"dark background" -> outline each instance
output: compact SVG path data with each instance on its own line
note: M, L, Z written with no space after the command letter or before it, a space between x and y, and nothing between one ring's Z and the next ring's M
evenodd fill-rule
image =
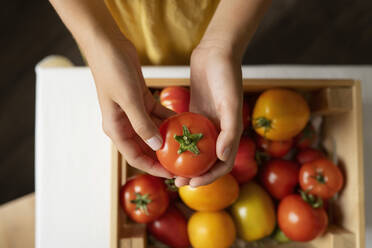
M36 0L30 1L15 0L2 2L0 10L0 26L1 30L0 47L0 66L1 70L0 89L0 204L34 191L34 135L35 79L34 68L35 64L47 55L58 54L66 56L76 64L81 65L82 61L77 47L72 38L52 8L47 0ZM247 51L244 60L244 64L353 64L372 64L372 0L273 0L273 5L268 12Z

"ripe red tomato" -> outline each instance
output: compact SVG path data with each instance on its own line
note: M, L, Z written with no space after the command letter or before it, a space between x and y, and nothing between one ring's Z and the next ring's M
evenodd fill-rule
M174 206L170 206L166 212L159 218L152 222L147 224L147 227L150 233L157 239L163 243L173 248L189 248L190 244L187 232L187 221L184 215Z
M147 223L153 221L162 215L166 210L169 204L169 199L167 190L165 185L163 179L146 174L142 174L135 177L131 179L121 188L120 197L121 204L124 210L129 217L133 220L140 223Z
M243 136L240 141L238 151L235 159L234 166L231 173L240 184L250 181L257 173L258 169L256 159L255 161L256 146L254 142L251 138Z
M292 194L295 188L298 183L299 167L296 163L291 161L279 159L275 159L268 162L264 167L260 178L262 183L267 190L273 197L277 199L281 199L288 195Z
M293 139L291 139L284 141L273 141L266 139L260 135L256 135L256 138L257 146L264 150L267 153L272 157L277 158L281 158L285 156L291 149L293 144Z
M324 199L329 199L334 195L341 190L344 181L343 176L339 168L328 159L320 159L304 164L301 168L299 177L300 179L300 185L303 190L312 194L320 197Z
M160 94L160 101L162 105L178 113L189 112L190 94L189 90L183 87L174 86L172 87L167 87L162 90Z
M315 130L312 124L309 122L300 134L296 136L295 141L297 149L298 148L303 149L309 147L313 144L317 137L316 131Z
M251 112L251 108L249 102L247 98L244 98L243 105L243 125L244 129L248 128L250 126L251 120L250 114Z
M311 162L318 159L323 158L325 158L325 155L319 150L311 148L307 148L300 150L296 156L296 160L300 165Z
M162 148L156 152L158 160L167 170L175 175L189 178L198 176L204 173L212 167L217 160L216 149L216 142L218 134L216 128L212 122L203 115L187 112L170 117L160 125L160 134L162 135L164 142Z
M298 195L293 194L286 197L280 202L277 213L278 217L278 223L280 228L289 239L295 241L306 242L314 239L322 234L325 230L328 224L328 217L323 207L319 206L316 208L313 207L307 202Z

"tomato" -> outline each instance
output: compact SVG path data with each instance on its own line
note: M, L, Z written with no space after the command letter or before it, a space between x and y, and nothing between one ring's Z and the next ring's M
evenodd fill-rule
M157 239L163 243L171 247L176 248L189 248L190 244L187 232L187 221L185 217L176 207L170 206L166 212L159 218L152 222L147 224L147 228L152 235Z
M241 139L235 160L233 169L232 169L231 173L240 184L247 182L254 178L257 173L258 168L257 163L255 159L256 150L256 146L253 140L248 137L243 136Z
M174 86L172 87L167 87L162 90L160 94L160 101L162 105L178 113L189 112L190 94L189 90L183 87Z
M315 130L311 123L309 122L300 134L296 136L295 141L297 149L298 148L302 149L310 147L313 144L317 137L317 135Z
M319 150L311 148L305 148L301 150L300 150L296 156L296 160L300 165L311 162L318 159L325 158L325 157L324 153Z
M311 205L301 198L301 196L292 194L286 197L280 202L278 209L278 223L280 228L288 238L294 241L299 241L304 242L312 240L321 235L325 230L328 224L328 217L323 207L314 208Z
M260 176L261 182L266 189L273 197L277 199L281 199L288 195L293 193L295 188L298 183L299 173L300 168L296 163L291 161L279 159L275 159L268 162L264 167Z
M243 125L244 129L247 129L249 126L251 121L250 114L251 110L249 102L247 98L244 98L243 105L243 109L242 107L243 112L242 117L243 115Z
M175 180L174 178L172 179L165 179L164 182L166 185L168 193L170 200L174 200L178 198L178 189L176 185L175 184Z
M252 121L252 125L256 132L267 139L279 141L288 140L300 133L308 121L310 116L310 110L308 104L301 95L293 91L284 89L270 89L262 93L257 100L253 110Z
M147 223L153 221L159 217L165 212L167 208L169 203L169 199L167 191L163 179L146 174L142 174L135 177L131 179L122 187L120 197L121 204L124 210L129 217L133 220L140 223Z
M216 212L197 212L193 214L189 220L188 225L188 233L192 247L195 248L227 248L231 246L235 240L236 236L236 231L234 223L232 219L229 214L224 211L218 211Z
M293 139L291 139L284 141L273 141L266 139L263 137L257 134L256 138L257 146L264 150L267 153L272 157L279 158L281 158L285 156L291 149L293 145Z
M238 197L239 193L239 186L233 175L227 174L218 179L212 183L208 185L193 188L188 185L180 187L179 192L181 198L184 203L191 208L195 210L202 211L214 211L221 210L227 207L233 203Z
M162 148L156 152L158 160L167 170L175 175L189 178L198 176L204 173L212 167L217 160L216 149L216 142L218 134L215 126L210 120L203 116L195 113L187 112L170 117L160 125L160 132L164 140Z
M238 235L243 239L249 242L257 240L269 235L272 233L275 227L275 209L272 200L265 190L252 181L241 186L239 197L236 202L232 205L231 210L238 231Z
M303 190L310 193L325 199L331 198L334 195L341 190L344 181L343 176L339 168L328 159L320 159L304 164L301 168L299 177L300 179L300 185Z

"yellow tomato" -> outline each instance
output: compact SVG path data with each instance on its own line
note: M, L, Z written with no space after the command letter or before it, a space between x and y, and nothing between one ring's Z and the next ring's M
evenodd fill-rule
M249 182L241 187L240 195L236 202L231 206L231 212L235 222L239 236L243 239L249 242L263 238L271 234L274 230L276 221L274 205L269 195L265 190L255 183Z
M227 248L231 246L234 241L236 237L236 230L232 219L229 214L224 211L218 211L216 212L197 212L193 214L189 220L187 229L190 241L193 248Z
M288 140L301 132L309 120L310 114L310 110L308 105L304 98L299 94L293 91L284 89L271 89L262 93L257 100L253 110L252 121L252 125L256 132L267 139L279 141L284 140Z
M239 193L239 186L235 178L232 175L228 174L207 185L193 188L189 186L184 186L179 189L179 194L184 203L191 208L195 210L202 211L216 211L221 210L227 207L233 203L238 197Z

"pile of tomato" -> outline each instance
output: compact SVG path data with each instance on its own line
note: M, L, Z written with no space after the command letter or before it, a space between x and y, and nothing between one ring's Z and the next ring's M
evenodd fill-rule
M164 179L145 174L138 175L131 179L122 187L120 197L122 206L127 215L135 222L146 223L149 233L159 241L170 247L181 248L187 247L204 248L231 247L238 237L246 242L256 242L262 239L270 238L279 242L309 242L325 233L328 223L327 205L340 193L344 183L344 177L339 167L327 158L325 151L321 149L318 135L311 123L309 106L301 94L291 90L278 88L266 90L258 96L245 96L243 107L243 122L245 130L240 139L240 144L232 171L208 185L194 188L188 185L176 188L172 179ZM201 175L213 167L217 160L215 147L219 129L207 118L198 114L187 112L190 98L188 90L180 87L170 87L163 90L160 95L160 102L179 114L168 118L159 128L164 141L163 147L157 151L157 159L168 171L177 176L192 178Z

